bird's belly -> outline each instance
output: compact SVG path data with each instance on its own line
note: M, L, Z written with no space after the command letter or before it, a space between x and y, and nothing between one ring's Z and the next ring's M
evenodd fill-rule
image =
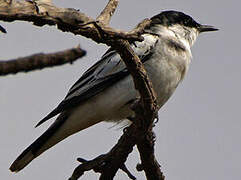
M152 82L154 90L155 90L159 107L163 106L173 93L181 80L182 75L178 68L174 65L173 65L166 61L161 61L163 62L153 63L147 64L145 67L147 71L149 77Z
M158 63L153 66L153 63L149 63L152 65L145 65L146 70L150 79L152 83L157 96L157 100L159 107L163 106L173 93L178 85L181 79L182 74L181 73L176 66L172 66L166 62L163 62L158 64ZM112 92L114 91L116 92L120 92L122 93L117 93L113 99L113 104L116 104L115 108L113 107L114 110L113 113L109 114L109 120L111 121L115 121L123 119L126 119L129 115L129 117L134 115L134 114L130 107L132 103L135 99L139 98L139 93L135 90L133 81L131 77L131 75L124 80L119 83L118 84L115 88L109 90ZM114 101L118 101L120 103L114 103Z

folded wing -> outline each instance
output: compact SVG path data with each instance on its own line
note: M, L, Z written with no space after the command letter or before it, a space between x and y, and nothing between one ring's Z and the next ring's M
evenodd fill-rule
M111 48L102 56L101 61L99 61L86 71L81 77L70 89L65 98L57 107L38 123L35 127L40 125L49 119L62 112L68 109L76 106L80 104L90 98L98 94L104 90L125 77L129 75L129 73L124 63L117 52ZM144 35L144 41L140 42L136 42L132 44L132 48L139 57L144 64L153 53L153 49L157 41L157 37L150 35Z

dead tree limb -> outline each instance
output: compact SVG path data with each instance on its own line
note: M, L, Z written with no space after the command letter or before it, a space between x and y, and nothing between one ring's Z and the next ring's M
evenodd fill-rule
M33 22L33 24L37 26L50 25L57 25L58 29L64 32L70 32L77 35L81 35L90 38L98 43L103 43L109 45L109 43L106 43L106 38L107 36L109 41L114 41L117 39L124 39L132 41L141 41L144 39L140 36L140 32L133 31L127 32L116 30L108 26L101 25L99 22L88 16L82 13L77 10L69 8L59 8L51 4L39 4L36 9L36 4L29 1L17 1L13 0L10 6L6 1L0 1L0 20L10 22L19 20L24 21ZM110 15L105 15L110 18L111 13L106 9L100 16L100 18L104 17L103 13L106 12ZM138 29L139 31L143 31L143 29ZM41 9L41 11L38 10Z
M155 157L154 152L155 135L152 131L148 131L148 132L145 137L140 140L137 144L137 147L140 154L141 161L142 163L140 164L141 168L140 171L143 170L144 170L145 173L148 180L158 179L159 180L163 180L166 178L160 170L160 166Z
M49 67L51 67L68 63L72 63L78 59L86 55L86 51L82 50L79 46L74 48L58 52L46 54L42 53L36 54L30 56L19 58L17 59L4 61L0 60L0 76L11 74L14 74L20 72L26 72L44 68Z
M1 2L0 5L0 20L11 22L12 21L19 20L33 22L33 24L38 26L49 25L56 25L59 30L71 32L77 35L81 35L91 39L98 43L103 43L108 45L115 49L120 55L122 59L125 63L134 80L135 88L140 92L140 100L134 104L133 109L135 111L136 115L131 126L126 129L116 145L106 154L100 156L90 161L82 161L83 163L76 168L70 180L78 179L84 172L92 169L101 173L100 180L106 180L113 179L118 169L122 169L126 172L128 172L124 166L125 161L135 145L138 145L139 150L142 162L142 166L148 180L152 180L153 176L157 180L163 180L164 178L160 170L159 165L155 159L154 152L154 140L147 137L154 132L152 132L153 122L157 115L157 106L155 93L150 82L143 65L130 46L130 42L135 41L141 41L144 39L141 35L145 27L150 25L150 20L146 19L133 30L129 32L122 31L113 29L108 25L111 17L115 10L118 4L118 0L109 0L109 2L96 20L74 9L70 9L58 8L51 4L37 4L37 9L35 4L28 1L24 1L18 2L13 0L11 6L8 6ZM155 176L149 173L148 168L152 170ZM145 153L151 153L147 157Z

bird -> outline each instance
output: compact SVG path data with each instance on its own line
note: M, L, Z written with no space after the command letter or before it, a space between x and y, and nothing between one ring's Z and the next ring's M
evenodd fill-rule
M58 106L39 122L36 126L37 127L46 121L56 116L56 119L45 132L20 154L10 167L11 172L18 172L28 165L32 160L36 158L44 152L66 138L80 131L103 121L112 122L120 122L134 116L134 112L131 110L132 104L140 95L135 89L132 77L127 69L120 56L113 48L109 48L100 60L87 70L69 90L66 96ZM188 70L192 57L191 48L200 33L219 30L213 26L200 24L191 17L182 12L172 10L168 10L160 13L150 18L150 24L146 27L141 35L144 40L140 42L138 41L131 42L131 46L135 53L141 60L152 83L157 97L157 103L160 109L166 103L185 76Z

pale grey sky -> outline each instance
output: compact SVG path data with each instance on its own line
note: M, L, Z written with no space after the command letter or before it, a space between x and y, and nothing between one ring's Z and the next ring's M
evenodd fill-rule
M207 33L200 36L192 49L193 55L193 60L186 78L168 102L160 111L160 120L155 129L157 138L156 145L156 155L161 165L167 180L212 180L241 179L241 120L240 116L241 68L241 46L240 1L236 0L225 1L215 0L204 0L200 1L188 0L151 0L147 1L141 0L121 0L118 10L112 19L112 26L128 31L144 18L153 16L163 10L172 9L182 11L190 15L200 23L213 25L220 28L220 32ZM74 64L27 73L21 73L0 78L0 112L1 116L0 137L0 178L8 180L18 180L67 179L78 164L75 158L80 157L90 159L108 151L116 142L122 133L118 128L110 128L112 124L102 123L79 133L67 139L44 153L21 172L17 174L10 173L8 169L13 160L48 127L53 120L34 130L34 125L57 105L66 94L69 88L89 66L98 60L107 48L106 46L97 44L83 37L61 32L52 27L46 26L42 28L33 26L29 23L22 22L8 23L0 22L7 29L8 34L0 36L0 59L5 60L17 57L24 56L39 52L52 52L75 46L80 43L81 47L87 50L87 56ZM68 0L54 1L59 6L77 8L91 16L95 17L104 6L107 0L90 0L86 1ZM140 180L144 179L143 173L136 172L135 167L139 161L136 151L128 158L127 165L135 176ZM95 179L98 175L88 171L82 179ZM124 173L119 172L115 180L128 179Z

